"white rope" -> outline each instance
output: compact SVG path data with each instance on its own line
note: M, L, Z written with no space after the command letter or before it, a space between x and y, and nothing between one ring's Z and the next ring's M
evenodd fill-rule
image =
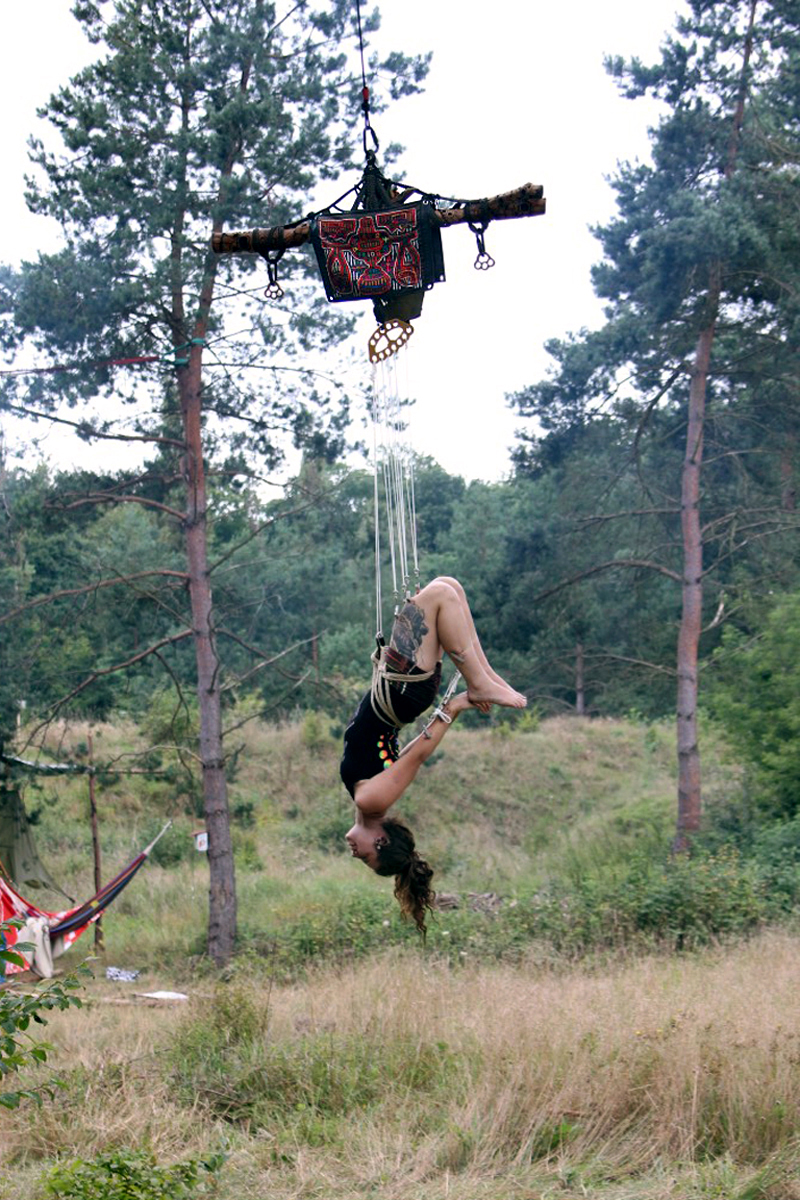
M412 454L403 440L398 362L402 357L407 373L406 349L374 366L372 395L374 484L377 628L380 635L382 627L382 597L380 569L381 543L379 530L380 522L380 505L378 476L382 474L387 526L387 542L392 575L395 614L400 611L402 601L412 595L411 579L413 570L415 591L420 586L420 578L416 524L416 501Z
M415 486L414 456L409 447L408 460L408 473L410 502L409 513L412 557L414 576L414 591L418 591L421 585L418 551L416 500ZM412 346L408 345L401 359L404 375L404 394L408 397L414 394L411 385L411 367L413 352Z
M414 572L415 588L419 588L420 580L419 550L416 535L416 501L413 457L402 438L401 399L397 374L399 355L393 355L376 366L373 376L373 446L374 491L378 493L378 474L382 474L386 512L387 540L392 573L392 585L396 614L401 606L401 601L411 595L411 572ZM378 582L380 555L380 537L377 532L375 539L375 602L380 608L379 631L383 622L383 601ZM380 501L375 498L375 519L380 525Z
M376 366L373 365L371 374L372 394L373 448L373 473L374 527L376 594L376 639L382 639L382 599L381 566L380 514L378 478L378 448L377 373Z

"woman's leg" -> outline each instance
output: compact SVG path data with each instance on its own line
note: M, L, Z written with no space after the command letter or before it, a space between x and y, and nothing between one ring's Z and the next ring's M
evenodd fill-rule
M499 683L508 686L503 678L491 667L480 642L464 589L460 582L453 577L439 576L439 580L448 584L452 587L461 601L465 616L472 634L473 644L484 668L489 675Z
M476 705L493 703L511 707L525 707L526 697L513 689L490 667L480 644L463 590L457 581L442 577L434 580L405 605L394 622L391 645L424 670L432 669L441 656L442 650L446 651L461 672L467 684L470 700Z

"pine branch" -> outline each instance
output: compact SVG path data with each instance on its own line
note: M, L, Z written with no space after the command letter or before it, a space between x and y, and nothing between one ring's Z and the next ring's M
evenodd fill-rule
M78 588L64 589L38 597L0 615L0 625L6 623L14 618L43 605L53 603L59 600L93 593L104 588L130 583L142 578L153 577L165 577L180 580L182 584L188 583L188 575L184 572L167 569L159 569L134 573L130 575L101 580Z
M117 494L109 492L102 492L98 493L88 493L83 497L63 506L64 511L69 511L90 504L97 504L110 503L114 504L129 503L137 504L163 513L174 518L182 523L186 520L186 514L160 502L148 498L127 494Z
M573 585L601 572L620 568L635 569L646 569L662 574L677 583L683 582L681 574L668 568L661 564L647 560L629 559L618 559L602 563L578 573L535 595L530 601L532 605L548 598Z
M54 424L60 424L75 429L78 435L89 440L112 440L130 442L142 442L176 447L181 450L185 449L184 442L155 435L141 434L113 434L100 431L86 421L73 421L44 412L18 405L8 403L3 406L9 411L37 419L47 420Z
M314 637L303 639L272 656L267 655L259 649L224 627L220 627L215 631L217 635L224 636L261 660L257 665L234 680L224 685L221 690L225 691L237 687L263 669L274 664L301 647L314 642Z
M173 644L192 636L193 629L186 629L178 633L161 639L156 643L142 651L119 663L94 671L68 693L53 704L50 708L48 717L34 728L26 744L30 742L48 723L54 719L64 706L99 679L126 669L157 653L162 647Z

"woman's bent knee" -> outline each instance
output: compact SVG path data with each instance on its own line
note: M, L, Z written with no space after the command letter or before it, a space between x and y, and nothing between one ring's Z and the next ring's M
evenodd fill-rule
M438 576L431 581L422 591L417 598L426 594L440 602L450 600L459 596L463 590L456 580L451 577L442 576Z
M438 576L433 582L445 584L451 588L458 596L462 600L466 601L466 595L463 586L455 577L447 576Z

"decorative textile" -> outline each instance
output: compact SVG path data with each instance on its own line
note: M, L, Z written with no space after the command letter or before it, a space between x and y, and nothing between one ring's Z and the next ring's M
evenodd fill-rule
M445 278L440 230L431 204L418 204L380 212L362 212L318 216L312 221L311 235L328 300L336 302L371 299L427 289Z

